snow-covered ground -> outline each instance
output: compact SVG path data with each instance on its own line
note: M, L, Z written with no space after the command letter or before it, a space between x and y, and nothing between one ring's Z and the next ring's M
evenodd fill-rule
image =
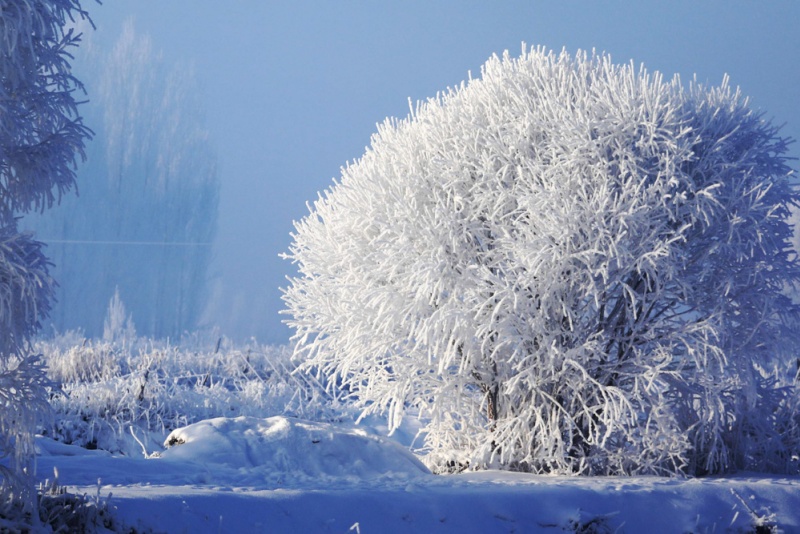
M630 532L674 533L695 532L761 532L755 527L774 525L782 532L800 532L800 478L747 474L732 477L692 479L641 477L566 478L492 471L443 476L433 475L407 449L367 426L334 425L281 417L212 418L174 431L167 439L173 446L148 458L113 455L38 438L37 472L40 480L52 479L57 468L59 483L74 491L105 497L124 523L141 531L178 533L319 532L347 533L470 532Z

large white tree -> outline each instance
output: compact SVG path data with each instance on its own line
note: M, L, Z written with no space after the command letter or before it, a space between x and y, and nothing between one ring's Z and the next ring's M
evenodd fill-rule
M184 331L197 329L206 301L208 270L216 227L219 185L215 149L207 131L194 73L185 65L174 65L165 61L150 38L138 32L128 20L113 47L103 50L90 41L75 63L93 99L83 108L83 113L98 135L88 150L88 161L79 168L79 196L67 198L58 208L24 222L48 243L58 279L57 302L50 317L58 330L82 328L90 336L102 336L106 306L117 289L141 335L178 338Z
M17 215L52 207L74 185L76 158L84 156L84 144L90 135L78 113L75 92L83 87L71 73L70 52L79 43L80 35L65 28L86 15L78 0L0 0L0 173L0 459L11 458L8 467L0 465L0 507L9 499L31 505L33 440L37 418L49 411L45 387L46 380L36 355L31 355L29 341L49 311L54 285L42 247L31 235L18 232Z
M789 247L788 207L799 200L789 183L785 138L726 81L711 88L613 62L607 55L554 53L532 48L518 57L491 57L478 78L417 106L406 120L386 120L362 158L343 169L341 180L322 195L296 227L289 255L300 271L284 291L298 355L306 359L305 368L328 377L330 386L344 388L367 412L387 413L393 429L410 409L422 417L430 464L441 470L490 466L538 472L595 474L720 472L741 469L796 470L797 414L787 366L796 353L797 310L782 293L800 274Z

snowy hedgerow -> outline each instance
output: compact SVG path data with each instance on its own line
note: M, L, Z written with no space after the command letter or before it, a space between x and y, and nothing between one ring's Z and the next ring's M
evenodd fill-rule
M354 396L367 413L385 412L393 429L408 410L423 417L430 464L437 469L491 466L536 472L593 474L722 472L741 468L788 469L797 444L795 425L794 396L785 372L795 350L797 311L782 291L800 275L789 247L788 207L799 200L789 183L785 140L725 79L719 87L663 79L660 74L613 63L608 55L555 53L533 48L517 58L494 56L482 67L482 76L415 107L408 118L383 122L363 157L343 169L341 178L315 202L309 215L297 223L289 255L300 271L284 291L298 355L305 357L305 368L325 375Z
M46 379L37 356L30 355L29 341L48 312L54 286L41 245L29 235L18 232L17 215L33 210L40 211L52 206L74 185L76 157L83 156L85 140L91 135L78 114L74 92L82 86L71 74L70 49L78 44L80 36L64 27L76 17L87 18L78 0L0 0L0 167L0 460L10 458L10 466L0 466L0 501L11 499L28 506L33 506L31 479L24 474L32 472L33 434L37 418L49 410L45 387Z
M126 454L141 454L142 449L135 439L141 439L148 450L159 447L168 433L177 428L209 418L246 416L265 417L279 414L313 420L341 420L342 408L308 375L293 372L296 367L289 347L260 345L252 341L245 345L235 345L229 340L200 333L184 339L179 346L168 341L126 336L109 341L85 338L75 331L49 339L37 339L35 347L47 369L47 377L51 383L50 404L54 412L55 424L41 427L41 433L61 442Z

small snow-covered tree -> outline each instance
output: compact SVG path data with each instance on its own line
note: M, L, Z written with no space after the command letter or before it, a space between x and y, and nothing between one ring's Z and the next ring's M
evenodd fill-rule
M594 474L722 472L740 468L790 470L798 442L792 391L780 386L795 353L797 311L782 291L800 275L789 245L788 207L799 200L789 183L785 140L726 80L718 87L664 80L660 74L613 63L607 55L554 53L534 48L518 57L493 57L484 65L481 77L417 106L406 120L386 120L362 158L343 169L341 180L322 195L296 227L289 255L300 271L284 292L298 354L305 358L305 368L330 377L328 383L346 389L367 413L387 413L393 429L409 409L422 416L429 460L436 469L490 466L537 472Z
M35 422L49 410L44 384L46 380L37 356L31 354L29 340L49 311L54 285L41 244L17 228L17 215L34 210L41 211L52 206L74 185L76 158L83 155L84 145L90 134L78 113L74 92L82 87L71 72L70 49L78 44L81 35L64 28L77 17L88 18L78 0L0 0L0 153L0 459L11 458L8 467L0 465L1 507L9 496L29 506L33 504L31 474Z
M117 343L124 344L135 340L136 334L132 316L126 312L125 306L120 296L118 287L116 288L113 296L110 301L104 322L103 335L103 340L112 344Z

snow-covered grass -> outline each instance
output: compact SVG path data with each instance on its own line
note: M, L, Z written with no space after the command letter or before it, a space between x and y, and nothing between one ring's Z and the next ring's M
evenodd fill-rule
M37 344L50 366L50 377L58 386L51 399L55 412L56 427L37 439L37 477L42 485L39 516L56 527L92 532L331 532L335 533L478 532L578 532L582 533L639 532L800 532L800 478L746 473L726 478L608 477L566 477L490 471L445 475L432 475L409 446L415 435L415 427L403 428L389 438L386 421L371 416L356 426L350 407L334 401L308 377L291 373L295 366L287 349L255 345L236 346L227 340L191 338L174 345L136 338L107 343L85 339L75 333ZM13 520L0 526L15 530Z
M51 404L55 411L55 426L41 428L43 434L65 443L130 455L142 454L142 445L150 451L159 447L168 433L179 427L214 417L289 415L317 420L327 420L341 416L342 410L333 411L333 401L313 378L303 374L292 374L295 366L287 347L264 346L253 342L239 347L222 337L203 339L197 336L189 337L176 344L141 338L127 338L114 343L84 338L78 333L72 332L49 340L38 341L36 348L42 354L54 387L51 394Z

